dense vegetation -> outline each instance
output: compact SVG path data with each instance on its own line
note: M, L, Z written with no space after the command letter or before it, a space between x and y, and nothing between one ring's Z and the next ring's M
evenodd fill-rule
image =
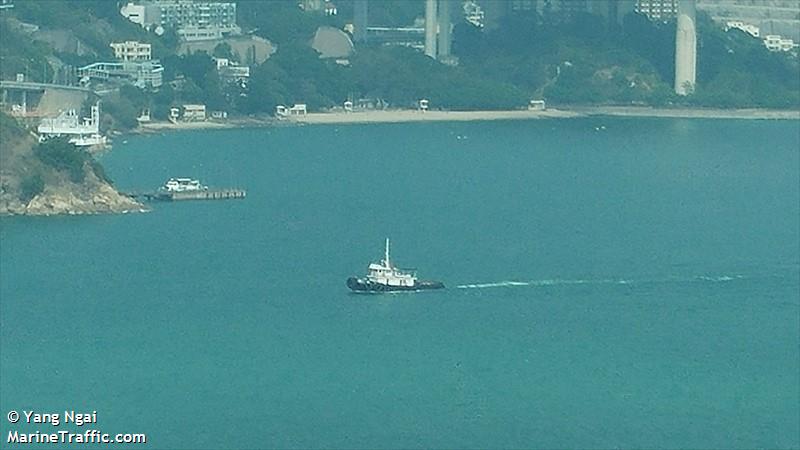
M44 191L45 183L41 173L36 173L23 179L20 184L19 194L19 198L22 202L27 203L37 195Z
M702 106L733 107L751 107L800 108L800 59L782 53L774 53L767 51L760 41L739 30L724 31L713 26L707 16L702 15L700 25L704 31L698 51L698 89L689 101Z
M64 187L74 183L80 184L87 180L87 175L92 174L101 180L110 183L102 166L85 150L70 143L64 138L53 138L41 143L36 143L34 136L27 132L22 124L12 117L0 112L0 186L0 202L7 201L9 196L13 197L26 204L36 196L44 191L46 186Z
M26 153L30 146L31 137L26 132L24 126L14 118L0 111L0 181L0 197L4 194L10 194L26 203L44 190L45 181L41 173L40 164L35 158L31 159ZM8 180L14 179L18 182L16 188Z
M339 19L298 10L295 2L241 2L241 23L280 45L277 55L256 69L250 87L251 98L239 104L241 112L270 111L273 104L302 101L315 108L340 104L346 98L379 96L395 106L409 106L422 97L429 98L434 106L452 109L492 109L522 106L531 98L543 98L554 104L631 104L742 107L800 108L800 67L796 56L768 52L761 42L737 30L725 32L701 11L698 16L698 83L695 95L680 98L673 93L675 23L652 22L643 16L629 13L620 25L607 27L601 18L584 13L568 17L554 15L512 15L493 30L480 29L464 21L455 26L453 48L460 61L459 67L447 67L406 48L360 47L348 68L315 59L307 44L318 25L340 26ZM405 27L424 14L424 2L417 0L398 2L370 2L370 24ZM353 0L338 1L339 17L352 18Z
M101 166L97 164L88 152L68 142L67 138L52 138L38 144L34 148L34 155L44 164L60 172L67 174L72 182L79 183L84 181L87 167L94 171L95 175L102 179L106 179Z
M663 104L670 95L670 71L659 72L659 67L666 58L671 71L670 51L674 53L674 25L671 31L640 16L630 14L621 26L608 29L600 18L585 13L566 19L527 17L510 17L495 30L486 33L466 23L458 26L454 45L464 67L494 79L504 80L524 90L529 97L544 98L553 104L578 103ZM649 50L636 47L642 45L639 34L648 37Z
M698 17L698 84L694 95L680 98L672 93L675 23L658 23L630 13L619 26L606 27L602 19L585 13L567 17L552 15L513 15L491 30L479 29L464 21L455 26L453 50L461 63L455 67L444 65L408 48L371 46L359 47L347 67L323 59L308 45L316 29L323 24L340 28L353 16L353 0L338 0L339 15L331 17L299 9L297 0L241 1L238 5L240 26L277 44L278 51L264 63L252 67L247 86L222 81L216 72L212 56L238 57L223 43L210 54L177 55L174 32L159 37L123 19L118 12L118 2L98 0L36 2L31 0L17 0L11 17L48 29L68 30L82 43L83 53L70 53L26 37L4 15L0 20L4 44L0 46L0 72L5 79L23 70L34 79L50 80L57 71L52 61L75 65L110 56L109 41L134 39L154 44L154 54L165 65L164 85L154 93L127 86L103 96L104 110L112 116L102 126L123 129L135 127L137 114L146 107L156 119L165 119L171 106L183 103L205 103L209 110L224 110L232 114L272 114L276 104L307 103L312 110L337 106L347 99L380 98L395 107L409 107L421 98L428 98L436 109L504 109L522 107L532 98L543 98L551 104L620 104L800 108L800 66L795 55L769 53L760 41L735 30L726 33L701 12ZM395 2L370 2L370 24L405 27L423 15L423 0Z
M0 111L0 136L3 136L4 140L17 139L25 135L25 128L13 117Z
M737 30L725 32L701 11L698 15L698 82L695 95L680 98L673 93L675 23L652 22L637 14L628 14L619 27L606 28L601 20L586 14L563 20L528 19L513 17L493 32L484 32L466 24L460 24L456 31L455 47L466 70L481 73L495 80L506 80L536 96L542 96L553 103L676 104L723 107L800 107L800 69L796 55L769 53L761 42Z

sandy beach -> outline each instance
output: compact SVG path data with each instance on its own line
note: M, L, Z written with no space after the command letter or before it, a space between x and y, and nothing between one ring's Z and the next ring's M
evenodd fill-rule
M550 118L570 118L582 116L586 114L576 112L553 109L542 111L512 110L508 111L429 111L423 112L415 110L397 110L346 112L310 113L304 116L297 116L288 120L295 122L310 124L370 123L392 123L438 121L475 121L498 120L526 120Z
M268 116L235 118L224 121L184 122L154 122L143 124L131 133L139 134L158 133L175 130L215 129L322 124L355 124L442 121L528 120L598 116L655 117L720 119L800 120L800 111L794 110L676 108L663 108L620 106L576 106L542 111L514 110L500 111L444 111L388 110L345 112L341 111L309 113L305 115L286 118L281 120Z
M341 112L311 113L304 116L293 117L288 121L311 124L368 123L389 123L435 121L474 121L497 120L526 120L556 118L569 118L593 116L663 117L678 118L735 119L767 119L800 120L800 111L780 110L745 109L662 108L614 106L589 106L552 109L541 111L513 110L507 111L429 111L423 112L412 110L353 112L349 113Z

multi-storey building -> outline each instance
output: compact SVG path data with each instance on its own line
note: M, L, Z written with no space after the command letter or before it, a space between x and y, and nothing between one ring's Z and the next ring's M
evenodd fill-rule
M149 0L138 4L129 3L120 8L120 13L131 21L149 29L154 28L159 29L173 28L183 40L192 40L217 39L233 34L239 34L241 30L236 23L236 4L231 2L193 1L189 0Z
M155 89L159 88L162 84L163 66L156 60L150 60L148 61L104 62L97 62L77 69L77 71L82 83L88 83L94 81L106 82L121 81L128 82L140 88Z
M635 11L646 16L651 20L664 21L674 20L677 16L678 8L678 0L637 0L635 8Z
M250 67L245 65L244 66L237 64L237 63L226 58L214 58L219 76L223 80L227 82L235 82L241 85L246 83L250 76Z
M789 38L785 38L779 35L766 35L764 41L764 43L768 50L775 52L779 51L783 51L788 52L793 50L798 47L798 44L794 43L793 39Z
M634 10L634 0L510 0L506 1L486 0L477 0L482 9L485 10L485 23L489 29L500 26L504 17L541 17L547 20L554 19L559 20L568 19L580 14L590 14L600 17L608 25L621 23L624 16Z
M120 43L111 43L110 45L114 51L115 57L116 59L124 61L146 61L151 60L152 55L151 50L151 44L143 43L136 41L128 41Z

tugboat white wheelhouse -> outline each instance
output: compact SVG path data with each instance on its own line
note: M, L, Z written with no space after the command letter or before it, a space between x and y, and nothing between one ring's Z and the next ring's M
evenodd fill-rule
M364 278L351 277L347 279L347 286L352 290L358 292L378 292L411 291L434 289L440 289L444 288L444 283L437 281L419 281L414 270L406 269L400 269L392 265L389 254L390 252L390 242L387 237L386 242L384 259L377 263L371 263L368 268L368 275Z

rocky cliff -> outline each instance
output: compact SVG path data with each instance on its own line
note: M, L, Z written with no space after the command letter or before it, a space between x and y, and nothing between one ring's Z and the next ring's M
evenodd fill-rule
M72 215L138 212L147 210L144 205L118 192L107 178L101 166L86 152L65 142L53 142L46 145L38 144L33 136L13 119L0 113L0 215L45 215L68 214Z
M56 215L61 214L76 215L110 213L144 212L146 208L141 204L130 198L117 192L111 185L93 176L87 176L87 180L80 184L72 183L61 185L46 185L43 191L29 200L20 199L19 195L12 191L0 193L0 215Z

